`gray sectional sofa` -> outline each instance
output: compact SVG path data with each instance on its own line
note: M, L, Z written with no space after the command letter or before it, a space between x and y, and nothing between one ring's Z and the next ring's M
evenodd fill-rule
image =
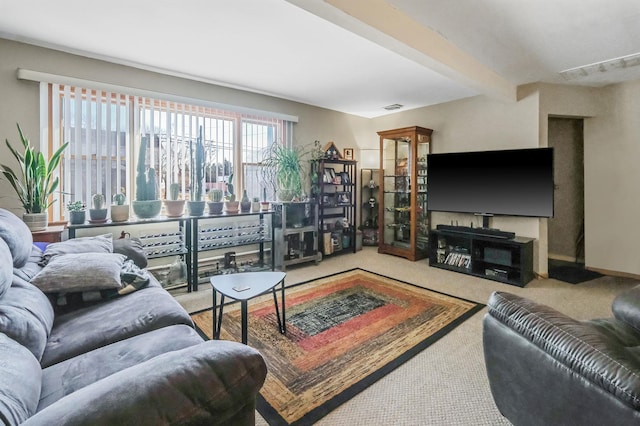
M255 398L266 377L266 366L259 352L239 343L219 341L204 341L194 329L189 314L152 278L147 286L129 294L87 305L66 308L64 313L57 312L48 296L29 281L43 269L37 264L43 253L32 242L31 233L23 222L9 211L0 209L0 422L9 425L171 425L255 424Z

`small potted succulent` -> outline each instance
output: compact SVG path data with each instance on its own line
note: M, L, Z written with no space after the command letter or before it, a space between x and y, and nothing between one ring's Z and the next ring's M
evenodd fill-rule
M69 219L70 224L74 225L83 224L86 219L86 207L84 202L80 201L69 201L66 206L67 210L70 214Z
M112 222L124 222L129 220L129 206L126 202L126 197L124 193L113 194L112 200L112 204L110 207L110 214Z
M222 214L223 210L224 202L222 201L223 197L223 191L220 189L212 189L208 195L209 200L208 204L209 214L212 215L218 215Z
M236 197L234 193L234 187L232 183L233 178L233 174L231 174L228 181L227 186L227 191L228 193L225 198L224 209L226 213L230 214L234 214L238 213L239 209L239 201L236 201Z
M260 210L260 202L259 197L253 197L252 199L251 208L251 212L259 212Z
M104 205L104 196L101 194L94 194L92 198L92 207L93 208L89 209L90 222L94 222L97 223L106 221L108 210Z
M166 209L166 215L169 217L178 217L182 216L184 212L185 200L183 199L179 199L180 191L180 185L177 183L171 183L169 191L169 199L165 199L164 202Z

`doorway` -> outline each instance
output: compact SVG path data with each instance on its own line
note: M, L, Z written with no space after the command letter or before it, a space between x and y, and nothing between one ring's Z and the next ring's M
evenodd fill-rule
M583 119L577 118L570 118L548 117L548 140L549 146L554 148L554 217L548 220L548 242L549 258L554 259L584 264L584 156Z

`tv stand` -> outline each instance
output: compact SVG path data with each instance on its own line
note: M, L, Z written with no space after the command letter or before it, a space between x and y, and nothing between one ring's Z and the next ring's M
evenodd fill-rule
M443 225L438 225L436 230L432 230L429 238L430 248L429 266L441 268L518 286L523 287L533 279L533 238L495 236L491 233L487 234L477 233L486 228L472 228ZM473 230L470 232L462 231L458 228ZM505 231L487 230L493 232L505 233Z

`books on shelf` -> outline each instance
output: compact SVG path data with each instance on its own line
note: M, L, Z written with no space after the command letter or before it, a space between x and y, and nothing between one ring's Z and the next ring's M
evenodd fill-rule
M449 252L444 259L443 263L447 265L453 266L461 268L467 268L467 269L471 267L471 255L466 253L453 252Z

